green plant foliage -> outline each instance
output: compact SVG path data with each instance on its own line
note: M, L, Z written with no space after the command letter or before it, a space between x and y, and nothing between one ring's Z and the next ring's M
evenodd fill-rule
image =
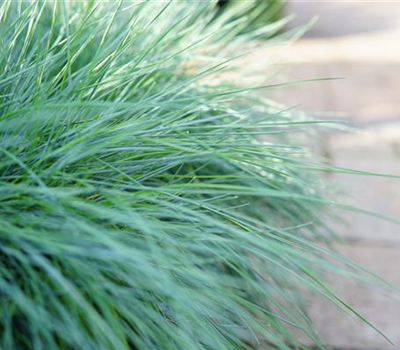
M230 58L224 58L224 52L237 52L255 37L250 34L241 34L241 21L235 21L238 12L229 11L215 20L217 2L99 1L25 1L3 0L0 5L0 252L0 348L6 350L131 350L136 349L175 350L275 348L284 349L302 346L292 330L296 329L322 348L305 310L299 289L321 295L351 313L356 313L335 295L321 277L324 271L346 273L341 266L348 263L322 247L327 235L322 209L334 202L324 198L324 189L313 176L313 171L327 168L313 164L304 148L292 143L296 134L306 131L313 123L256 96L253 88L234 87L227 83L213 84L210 77L224 68ZM276 26L264 27L264 33L274 33ZM269 141L259 141L261 133Z
M253 31L261 28L268 24L277 22L283 18L284 1L280 0L250 0L246 2L241 0L219 0L220 12L228 10L239 8L241 7L238 18L243 17L246 19L243 23L243 31Z

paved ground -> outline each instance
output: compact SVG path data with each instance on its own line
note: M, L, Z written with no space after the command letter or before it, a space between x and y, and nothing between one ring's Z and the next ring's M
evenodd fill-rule
M275 96L289 105L297 105L319 117L326 115L320 111L332 111L337 118L348 119L350 124L360 128L361 132L354 134L337 131L326 136L320 145L333 164L363 170L400 175L400 2L303 1L289 0L288 11L298 14L295 23L304 23L318 13L320 20L305 38L283 51L287 68L280 74L297 79L304 79L324 77L346 77L341 80L321 82L292 87ZM339 293L392 339L396 345L392 346L369 327L353 319L347 318L322 301L313 299L310 303L311 312L321 336L331 348L364 350L400 349L400 302L392 300L375 289L368 289L351 281L339 283ZM337 226L345 242L339 248L345 255L361 265L385 278L400 289L400 227L372 217L346 213L347 225ZM350 201L359 207L387 215L400 220L400 180L385 178L332 175L330 180L342 186L344 192L353 194ZM267 64L267 56L261 52L255 59L258 65Z

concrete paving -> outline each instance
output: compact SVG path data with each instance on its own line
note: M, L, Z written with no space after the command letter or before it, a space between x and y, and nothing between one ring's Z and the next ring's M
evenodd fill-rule
M331 283L336 287L335 292L351 305L386 335L394 343L391 344L368 325L336 308L332 304L321 298L314 296L308 300L309 314L316 324L321 338L329 348L340 349L385 350L400 350L400 304L398 292L389 292L376 286L372 287L352 280L345 280L337 278L331 278ZM383 246L363 242L356 245L344 245L339 247L340 251L354 261L370 271L375 273L394 285L400 286L400 264L396 263L400 261L400 251L399 246Z
M351 120L362 122L400 118L400 2L388 1L331 1L319 0L308 1L288 0L286 12L295 14L296 18L291 24L289 29L295 29L314 19L318 19L301 40L280 51L282 61L286 62L279 71L281 79L287 77L297 80L315 78L338 78L338 80L332 80L315 84L306 84L286 89L283 94L283 98L277 94L278 99L290 104L297 105L309 112L332 111ZM266 64L265 55L261 51L258 57L259 65Z
M309 20L315 15L319 15L319 21L305 37L289 47L279 51L285 64L276 78L306 79L344 77L344 79L292 86L276 93L274 97L288 105L298 105L318 118L327 116L327 111L338 119L349 120L350 124L359 128L362 132L354 133L336 131L326 135L320 146L332 164L350 168L396 175L400 175L400 2L378 1L288 1L287 12L298 14L293 27ZM375 350L400 349L400 302L390 298L373 288L367 288L353 281L335 280L338 292L353 306L367 317L393 341L395 345L390 345L374 330L363 323L345 316L323 301L313 297L310 301L310 312L321 337L329 347L336 349ZM381 276L400 289L400 226L373 217L351 213L343 213L347 225L334 225L346 242L339 247L339 251L362 266ZM343 198L358 207L388 216L400 221L400 179L380 177L364 177L331 173L329 180L341 187L344 194L351 194L351 198ZM261 51L254 59L258 66L266 65L271 59ZM400 297L399 291L391 296Z
M329 111L336 118L353 122L358 126L362 126L367 123L375 121L398 120L400 116L400 51L399 53L399 62L382 63L378 62L368 62L338 61L297 63L287 64L280 70L279 79L285 80L295 80L329 78L333 80L320 81L316 83L306 83L299 85L294 85L277 92L274 96L277 100L310 112L318 117ZM290 51L295 55L295 44ZM312 45L308 48L312 51Z
M324 147L330 151L331 163L337 166L365 171L372 171L382 174L400 175L400 120L381 124L368 126L358 134L347 133L332 135L325 139ZM331 174L329 181L338 185L348 196L345 200L358 208L362 208L371 212L381 214L400 222L400 179L377 176L365 176L338 174ZM355 244L366 241L370 244L375 244L387 246L397 246L400 251L400 226L385 220L366 215L357 215L353 213L345 212L340 214L346 221L345 225L336 225L336 230L345 238Z

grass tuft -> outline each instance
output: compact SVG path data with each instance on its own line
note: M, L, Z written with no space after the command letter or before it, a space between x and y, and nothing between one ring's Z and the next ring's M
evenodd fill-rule
M217 16L217 2L97 1L25 1L3 0L0 5L0 253L0 348L6 350L119 350L148 349L161 350L250 349L259 347L285 349L302 346L293 330L297 329L317 347L323 348L307 314L299 290L306 290L323 296L349 313L356 313L324 283L323 272L348 273L341 267L348 262L322 247L330 235L322 209L335 203L324 195L326 190L313 174L327 167L313 164L307 150L293 142L297 133L306 133L313 123L258 97L253 89L210 83L211 75L222 72L229 58L223 56L224 48L238 52L261 32L244 33L238 7ZM277 25L263 28L262 34L276 35ZM264 134L268 141L260 141L259 134ZM239 10L245 12L247 4L243 3Z

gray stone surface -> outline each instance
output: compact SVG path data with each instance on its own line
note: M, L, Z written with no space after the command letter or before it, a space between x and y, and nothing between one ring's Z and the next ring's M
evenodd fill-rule
M336 166L370 172L400 176L400 121L368 126L359 133L337 133L325 138L323 147L328 150L331 163ZM356 207L380 214L400 222L400 179L381 176L367 176L351 175L335 173L329 175L329 181L337 184L343 194L343 199ZM386 220L366 215L343 211L340 215L346 220L346 224L335 225L336 230L346 239L355 243L366 241L374 244L395 245L400 252L400 226ZM396 262L400 265L400 259Z
M291 22L291 27L303 26L306 23L312 20L318 20L316 22L306 35L307 38L331 38L367 35L375 34L379 34L387 32L392 33L400 28L400 3L397 1L373 0L358 1L344 0L313 0L309 1L301 0L288 0L286 8L287 14L296 14L295 20Z
M277 100L286 104L296 106L319 117L326 115L330 111L330 118L344 119L356 122L360 125L376 120L400 120L400 54L399 63L351 62L344 61L334 62L315 62L288 64L280 71L279 80L303 80L327 78L331 80L289 86L276 92L274 96ZM295 54L295 45L291 51Z
M303 109L319 115L323 111L332 111L345 118L364 122L379 119L400 119L400 1L353 1L317 0L307 1L289 0L286 7L286 13L297 15L290 25L292 29L303 25L314 18L316 22L301 40L282 49L277 49L284 63L282 67L275 67L280 74L276 77L276 81L288 79L295 80L319 78L344 78L330 81L299 85L287 88L282 92L275 95L280 100L291 105L298 105ZM258 66L266 66L271 60L266 53L272 49L267 48L254 59Z
M360 128L361 133L332 132L323 139L319 146L332 164L343 167L395 175L400 175L400 2L376 1L355 2L351 1L304 1L288 0L287 12L298 14L293 27L319 15L319 21L305 37L289 47L277 50L286 64L282 66L274 66L279 74L274 77L275 81L288 79L303 79L345 77L345 79L298 85L276 92L274 97L288 105L297 105L319 117L335 117L350 120L350 124ZM321 337L331 349L384 350L389 349L400 350L400 303L374 287L368 288L353 281L334 278L332 282L341 296L370 320L396 344L391 345L369 326L353 318L345 316L325 301L315 297L309 299L310 312ZM365 268L375 273L400 289L400 226L370 216L341 212L347 224L332 223L347 243L338 247L339 251ZM386 215L400 221L400 179L380 177L362 177L353 175L329 174L329 180L341 187L345 200L361 208ZM271 62L270 54L265 54L270 48L253 57L255 66L266 67ZM400 298L400 291L390 293L391 297Z
M400 296L395 292L389 292L383 288L379 290L374 284L374 287L348 280L344 282L336 278L331 281L337 287L335 291L345 300L362 314L390 339L395 344L392 345L370 327L356 318L346 315L321 298L315 297L309 298L309 306L310 314L316 325L322 340L330 347L337 349L360 349L364 350L381 349L400 350L400 301L394 299ZM400 289L400 250L398 246L383 246L367 243L360 243L352 246L342 246L338 249L360 265L382 277Z

